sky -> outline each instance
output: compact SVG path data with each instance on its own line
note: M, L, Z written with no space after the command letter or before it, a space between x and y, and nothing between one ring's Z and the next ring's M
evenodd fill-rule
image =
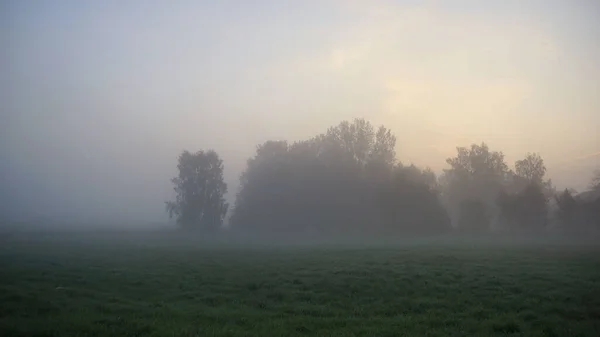
M594 169L600 168L600 4L594 0L418 1L414 0L164 1L151 0L27 1L0 1L0 211L8 218L82 219L86 221L165 221L164 202L173 196L169 179L176 175L176 159L181 150L215 149L224 160L230 200L234 199L239 175L258 144L271 139L299 140L309 138L344 120L360 117L393 130L397 137L398 160L441 171L457 147L485 141L492 150L503 151L510 165L530 152L540 153L547 164L549 176L558 187L584 191Z

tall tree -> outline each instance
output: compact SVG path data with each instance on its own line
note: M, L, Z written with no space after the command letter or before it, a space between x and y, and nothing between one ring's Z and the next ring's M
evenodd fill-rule
M574 197L576 204L575 220L571 226L576 225L580 229L585 229L586 231L593 230L600 230L600 170L594 172L594 174L591 180L589 190L578 194Z
M450 220L446 211L439 200L435 184L436 176L429 168L422 170L414 165L406 166L400 164L395 167L393 176L382 188L381 198L377 204L383 212L382 220L385 232L390 234L399 233L439 233L448 231L451 227Z
M488 230L487 224L490 222L490 216L487 205L483 201L474 199L466 199L461 201L459 207L459 214L458 218L457 229L462 232L475 233L484 232Z
M498 211L496 205L496 200L498 196L504 189L509 172L508 167L504 160L504 153L497 151L491 151L485 142L480 144L472 144L470 148L462 147L457 147L457 155L446 160L451 168L445 170L439 182L442 190L442 199L455 225L468 224L469 230L478 231L489 229L492 220L496 218ZM477 230L475 226L482 226ZM476 224L473 219L478 219Z
M570 191L566 190L556 197L557 207L556 215L560 226L564 231L586 233L592 230L600 230L600 196L594 195L592 191L584 192L574 197Z
M513 183L516 184L512 186L514 192L522 191L528 184L535 184L541 187L542 192L546 198L550 198L556 195L556 191L550 179L545 180L546 167L542 158L538 153L528 153L524 159L515 162L515 173Z
M244 229L251 231L253 230L274 231L276 226L285 226L289 224L286 213L286 209L278 204L288 199L286 185L290 183L290 165L289 144L285 141L268 141L257 146L255 156L247 160L247 167L240 177L240 188L237 194L232 216L229 223L236 227L240 227L240 223L244 223Z
M241 186L230 223L233 229L263 235L302 235L306 234L334 236L371 234L376 235L399 233L408 231L433 232L448 228L447 216L440 204L434 189L435 175L429 170L422 171L415 166L405 167L396 163L395 148L396 139L391 131L382 126L376 129L364 119L356 119L351 122L345 121L310 139L290 144L283 141L274 142L270 141L258 147L255 156L249 160L246 170L241 177Z
M500 219L505 229L533 231L538 231L546 227L548 216L547 202L549 197L555 193L550 180L544 181L546 170L544 162L540 155L535 153L528 153L524 159L515 162L515 172L509 172L510 180L505 190L499 197L497 201L500 208Z
M544 194L543 190L543 186L537 183L529 183L520 191L512 194L502 193L497 200L501 211L500 218L505 229L530 231L540 231L546 227L548 220L547 199Z
M367 165L367 170L370 174L384 178L390 174L396 162L396 153L395 149L396 139L395 135L388 129L383 126L380 126L375 135L375 140L370 153L369 154L369 159Z
M206 230L215 230L220 227L227 212L228 206L223 196L227 191L227 186L223 179L223 162L214 150L191 153L185 150L179 155L177 168L179 172L178 176L172 179L176 196L175 201L166 201L166 209L171 219L175 217L178 224L187 228L200 228Z
M535 183L541 185L546 172L546 167L543 160L539 154L535 153L528 153L524 159L516 161L515 166L515 171L518 177L520 177L530 183Z
M594 191L600 191L600 169L594 171L590 184L590 189Z

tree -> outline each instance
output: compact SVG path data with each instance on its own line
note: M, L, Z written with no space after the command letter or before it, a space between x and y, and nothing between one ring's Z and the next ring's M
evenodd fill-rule
M442 200L448 211L455 226L468 225L469 230L481 231L489 229L492 219L497 217L496 201L499 194L504 190L509 172L508 167L504 160L504 153L497 151L491 151L485 142L478 145L473 143L470 148L462 147L457 147L457 155L446 160L451 168L445 170L439 182ZM477 218L477 221L470 221L460 220L466 217L471 220ZM480 229L472 228L479 225Z
M599 169L595 171L591 180L589 188L593 191L600 191L600 169Z
M230 223L233 227L239 227L243 222L243 228L250 231L277 231L277 226L282 228L289 225L288 217L291 215L284 206L288 198L286 186L291 182L290 172L291 160L289 153L290 145L285 141L268 141L257 146L255 156L247 160L247 167L240 177L240 189L237 195L233 212Z
M546 198L550 198L556 195L556 191L550 179L545 180L546 168L544 161L540 155L536 153L528 153L524 159L515 162L515 172L511 172L511 186L508 186L510 192L519 192L526 188L530 184L535 184L540 186L542 191Z
M205 230L215 230L220 227L227 212L228 206L223 196L227 191L227 186L223 179L223 162L214 150L191 153L183 150L178 159L178 176L172 179L176 196L175 201L166 201L166 208L170 218L175 217L178 224L187 228L201 228Z
M256 155L248 160L246 169L240 179L241 185L230 222L232 230L244 231L248 234L300 237L304 235L334 236L359 235L382 235L402 233L410 231L433 232L448 228L447 215L438 200L435 188L435 175L429 170L422 171L415 166L405 167L397 163L395 150L396 138L390 130L382 126L376 129L365 119L356 119L351 122L345 121L310 139L289 144L284 141L269 141L257 147Z
M389 176L396 162L396 153L395 149L396 139L395 135L388 129L383 126L380 126L375 135L375 140L369 156L369 160L367 164L367 171L374 176L384 177Z
M529 183L524 189L516 193L510 194L505 192L501 193L498 199L498 203L501 210L500 219L502 220L502 224L506 229L526 231L539 231L545 228L547 224L547 200L543 192L543 186L536 183Z
M534 154L528 153L524 159L515 162L515 172L509 171L509 181L505 190L498 196L498 205L500 209L500 219L505 229L520 230L538 231L546 227L548 211L547 206L548 196L554 192L550 181L544 181L546 170L543 160L539 154Z
M459 231L471 233L485 232L488 228L486 227L490 220L490 216L488 213L485 203L479 200L469 199L465 199L460 204L458 222L457 226Z
M600 230L600 190L592 190L577 194L576 192L565 189L565 191L555 197L557 206L556 217L560 226L564 231L585 233L594 230ZM592 188L595 182L592 180Z
M535 153L528 153L526 157L522 160L517 161L515 164L515 170L518 177L524 179L528 182L537 184L542 185L544 176L546 172L546 168L543 160L539 154Z
M564 191L556 196L555 197L556 205L557 203L556 217L561 227L565 230L572 230L578 227L580 223L580 219L578 219L580 211L578 203L571 192L567 188Z
M422 170L414 165L406 166L399 164L394 170L394 174L391 180L386 182L382 190L382 197L378 203L384 215L382 219L385 227L385 233L409 233L414 234L441 233L449 231L451 227L450 220L446 211L439 201L435 184L436 178L434 173L429 169Z

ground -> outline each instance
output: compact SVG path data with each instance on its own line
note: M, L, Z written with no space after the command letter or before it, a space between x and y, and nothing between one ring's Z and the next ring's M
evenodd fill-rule
M0 251L0 336L390 336L600 336L600 250L591 245L544 243L524 244L428 241L378 245L247 246L229 245L204 245L191 239L179 240L169 236L150 237L134 234L45 233L3 237Z

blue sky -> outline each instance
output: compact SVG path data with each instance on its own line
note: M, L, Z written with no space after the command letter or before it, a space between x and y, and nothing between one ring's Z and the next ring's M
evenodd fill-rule
M505 153L510 164L530 152L539 152L545 158L551 178L561 187L584 189L593 169L600 167L600 66L600 5L595 1L459 1L359 1L326 0L322 1L33 1L5 1L0 5L2 114L0 152L4 188L0 196L12 213L22 214L33 208L42 216L79 216L142 219L164 219L162 202L170 197L169 177L175 174L175 160L179 150L216 149L226 162L226 177L233 193L237 187L237 178L255 145L269 139L303 140L342 120L362 117L391 128L398 136L398 158L404 162L430 167L439 172L456 147L484 141Z

